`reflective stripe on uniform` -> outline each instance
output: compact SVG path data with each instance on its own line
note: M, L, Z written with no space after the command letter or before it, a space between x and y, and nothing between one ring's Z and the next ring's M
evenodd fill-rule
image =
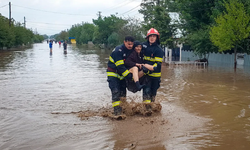
M162 62L163 60L163 58L159 57L155 57L155 58L144 56L144 58L143 59L148 61L155 62L155 61L158 62Z
M153 67L157 67L157 63L154 63Z
M110 62L114 63L114 61L112 57L110 55L109 58Z
M120 60L115 63L116 66L123 65L124 64L124 60Z
M151 100L144 100L143 103L151 103Z
M122 73L123 77L126 77L130 72L127 70Z
M155 59L150 57L144 56L143 60L144 59L145 60L154 62L155 60Z
M153 74L148 74L149 76L156 77L161 77L161 73L151 73Z
M163 61L163 58L159 57L155 57L154 59L156 60L154 61L161 62Z
M114 107L119 106L121 101L117 101L112 103L112 107Z
M124 78L124 77L119 75L119 74L112 72L107 72L107 76L114 77L119 78L117 79L123 80Z

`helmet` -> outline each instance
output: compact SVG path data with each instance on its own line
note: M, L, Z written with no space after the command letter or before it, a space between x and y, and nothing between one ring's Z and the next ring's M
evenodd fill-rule
M152 28L149 30L148 30L146 39L151 35L157 35L159 40L160 37L160 34L159 33L156 29Z

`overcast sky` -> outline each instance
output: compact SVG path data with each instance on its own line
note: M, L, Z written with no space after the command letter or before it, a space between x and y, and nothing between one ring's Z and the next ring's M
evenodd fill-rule
M140 7L141 0L0 0L0 14L8 18L9 18L9 2L11 2L11 16L15 21L23 23L24 21L24 16L26 19L26 27L38 32L39 34L43 34L52 35L58 33L63 30L70 29L72 25L83 22L87 22L92 23L92 19L97 19L98 11L101 11L102 16L108 16L118 13L117 16L122 17L135 17L142 18L142 16L138 11Z

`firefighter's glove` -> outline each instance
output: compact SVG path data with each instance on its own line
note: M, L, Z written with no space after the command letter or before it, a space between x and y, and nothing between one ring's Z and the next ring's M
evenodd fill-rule
M132 73L129 73L125 78L128 80L133 80L133 77Z
M149 72L149 70L144 66L142 66L142 69L145 74L148 74Z

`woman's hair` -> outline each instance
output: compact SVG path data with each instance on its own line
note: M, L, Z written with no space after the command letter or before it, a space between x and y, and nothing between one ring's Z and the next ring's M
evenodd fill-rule
M135 41L133 47L134 48L138 46L139 45L143 46L142 45L142 43L138 41Z

